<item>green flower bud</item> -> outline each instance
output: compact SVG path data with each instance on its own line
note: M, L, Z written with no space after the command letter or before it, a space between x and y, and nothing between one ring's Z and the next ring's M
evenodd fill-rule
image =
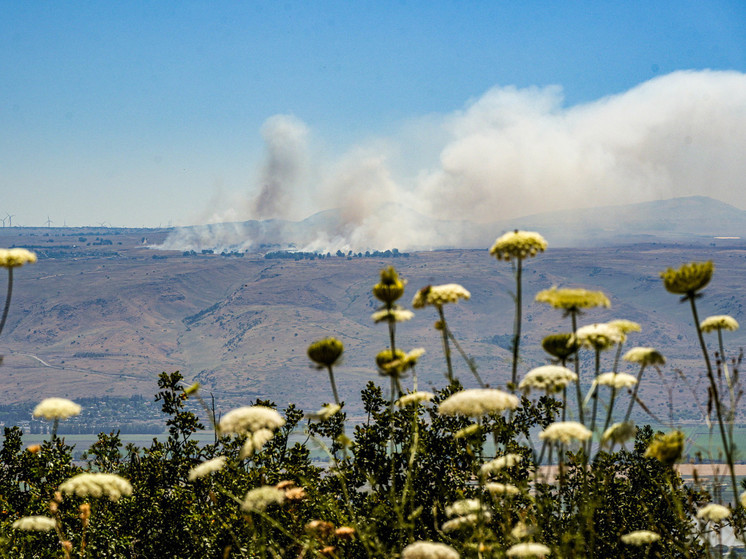
M322 367L328 367L333 365L343 353L343 346L342 342L332 337L317 341L311 344L308 348L307 353L310 359Z
M375 297L386 304L391 304L403 295L406 282L400 279L395 269L390 266L380 271L380 282L374 286L372 291Z
M546 336L542 341L542 346L545 351L551 355L561 360L564 360L578 351L579 344L576 338L570 333L559 333Z

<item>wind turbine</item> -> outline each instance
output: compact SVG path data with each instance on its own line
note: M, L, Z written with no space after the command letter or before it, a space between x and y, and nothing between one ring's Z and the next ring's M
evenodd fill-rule
M4 228L5 226L6 218L0 218L0 221L2 221L2 227Z
M7 226L12 227L12 217L14 217L14 215L8 214L6 215L6 219L8 219L9 225Z
M53 223L49 216L48 217L48 218L46 222L45 222L48 228L52 225L50 224Z

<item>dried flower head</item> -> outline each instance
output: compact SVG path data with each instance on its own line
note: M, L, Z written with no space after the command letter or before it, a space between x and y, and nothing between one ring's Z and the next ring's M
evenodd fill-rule
M619 373L609 372L598 375L594 381L595 384L603 386L608 386L618 390L619 389L631 387L638 383L635 376L625 373Z
M677 269L669 268L660 274L664 284L665 289L671 293L683 295L690 297L705 287L710 281L714 271L714 265L712 261L704 262L693 262L683 265Z
M349 540L353 538L356 532L355 528L347 526L343 526L335 529L335 534L338 538L343 539Z
M489 252L499 260L524 259L528 257L534 257L537 253L546 251L547 246L547 242L539 233L535 232L524 231L514 230L516 231L506 233L499 237L491 248Z
M685 436L683 432L676 430L666 434L660 433L656 434L646 450L644 457L654 458L667 465L671 465L680 459L684 448Z
M392 304L403 295L406 282L400 279L398 274L392 266L390 266L381 270L379 283L374 286L372 291L375 297L388 305Z
M315 342L310 345L307 350L308 357L320 367L328 367L334 365L343 353L344 348L342 342L335 338L330 337Z
M607 350L615 345L624 341L624 334L617 328L606 323L586 325L578 329L575 334L575 339L581 347L587 347L599 351Z
M543 544L532 542L527 542L523 543L515 544L506 551L506 557L530 557L543 558L550 554L550 548Z
M330 537L334 529L334 525L330 522L318 519L310 521L304 526L307 533L319 539L324 540Z
M12 523L12 528L14 529L26 531L41 531L43 532L55 530L56 523L54 518L42 516L26 516L17 520Z
M506 484L500 483L493 482L485 484L485 488L490 494L494 496L501 495L512 496L520 494L520 489L512 484Z
M336 404L326 404L316 412L308 415L310 418L316 420L324 422L328 420L341 410L341 406Z
M622 444L636 435L636 429L634 423L630 422L613 423L609 428L604 431L601 439L602 443L606 443L610 442L614 444Z
M221 434L235 434L242 435L256 432L262 429L267 429L274 430L283 426L285 421L276 410L265 406L245 406L230 411L223 416L220 421L218 427Z
M480 475L486 477L487 475L495 473L505 468L513 467L519 464L524 459L520 454L509 453L508 454L498 457L481 465L480 470Z
M567 311L577 311L582 308L603 307L610 308L610 302L607 296L601 291L592 291L580 288L565 288L559 289L554 286L547 290L540 291L535 297L535 301L550 304L553 308L563 309Z
M549 393L554 393L561 392L571 382L577 381L577 374L565 367L557 365L548 365L535 368L528 372L519 385L520 390L528 391L532 389L539 390L543 390Z
M411 393L410 393L403 396L396 401L396 405L400 407L405 407L425 401L429 401L434 398L434 394L430 392L424 391L416 391Z
M28 446L26 450L31 453L34 454L38 453L42 448L43 447L39 444L36 444Z
M561 360L565 360L576 352L579 347L572 333L559 333L546 336L542 341L542 346L545 351L554 357Z
M497 389L486 389L470 389L457 392L440 403L438 412L443 415L461 415L476 418L492 413L499 413L508 410L517 409L520 400L515 396Z
M437 307L441 307L445 304L450 303L456 303L461 299L470 300L470 292L460 285L455 283L436 286L426 286L418 291L412 301L412 306L417 309L430 305Z
M48 420L56 420L65 419L77 415L81 412L81 406L67 399L61 398L48 398L43 400L33 409L33 417L42 417Z
M540 439L555 442L561 442L567 444L573 440L582 441L588 440L591 436L592 432L579 422L567 421L563 422L555 422L547 426L539 435Z
M654 532L646 530L637 530L621 536L621 541L626 544L636 546L641 546L653 543L660 540L661 536Z
M23 248L13 248L9 249L0 249L0 267L11 268L19 267L25 264L37 262L37 257L35 253Z
M738 330L739 326L738 322L735 319L728 315L717 315L708 317L701 322L700 327L703 332L707 333L719 330L726 330L733 331Z
M115 474L101 473L83 473L70 478L62 483L59 487L60 491L66 494L75 494L80 497L97 497L108 496L111 501L117 501L123 496L130 496L132 493L132 487L129 481Z
M656 349L649 347L635 347L627 351L623 357L624 360L634 363L638 363L642 366L647 366L664 365L666 361L665 357Z
M405 547L401 555L402 559L459 559L460 555L455 549L445 544L426 541L418 541Z
M248 512L264 512L269 505L276 504L281 504L285 499L285 492L273 486L261 486L247 492L241 505L242 510Z
M414 317L414 312L400 308L395 305L394 308L388 309L384 309L377 311L370 316L375 323L383 322L396 323L408 321Z
M718 523L731 516L731 511L725 506L713 503L711 503L699 509L697 513L697 518L706 521Z
M196 479L200 479L220 470L225 466L226 460L226 456L220 456L206 461L190 469L188 476L189 481L195 481Z

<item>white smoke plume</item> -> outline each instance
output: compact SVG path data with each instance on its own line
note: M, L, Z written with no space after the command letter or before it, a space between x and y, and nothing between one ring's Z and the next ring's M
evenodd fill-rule
M441 246L482 246L487 242L473 223L489 223L547 211L630 203L698 194L710 196L742 208L746 206L746 189L741 187L746 166L746 75L738 72L684 71L655 78L623 93L572 107L564 107L561 87L532 88L495 87L463 109L439 119L444 139L431 168L409 169L397 175L389 161L426 161L416 144L395 138L373 147L354 147L334 165L310 164L307 128L299 119L281 115L270 118L261 129L268 149L247 217L257 219L289 217L303 207L307 216L320 209L338 208L334 219L320 220L299 229L303 238L293 239L298 248L319 251L429 248ZM275 230L253 231L254 239L239 227L221 240L224 246L255 248L259 243L288 241L289 237ZM169 245L176 248L181 233L177 232ZM193 231L191 244L199 244L199 235Z

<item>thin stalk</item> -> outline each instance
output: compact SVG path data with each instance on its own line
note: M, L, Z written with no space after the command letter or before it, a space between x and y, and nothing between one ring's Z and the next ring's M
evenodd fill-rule
M613 407L615 402L615 400L617 393L617 388L612 387L612 392L608 409L607 415L602 433L605 433L611 423Z
M730 407L728 414L728 433L730 440L733 440L733 423L736 406L736 402L735 391L728 367L727 360L725 355L722 334L722 328L717 328L720 353L724 374L729 391Z
M636 401L642 375L645 368L645 364L642 364L637 376L637 382L635 385L627 411L625 415L624 422L630 421L629 420L634 404Z
M581 424L585 425L584 417L583 404L580 382L579 352L576 350L574 359L575 367L575 372L577 376L576 391L579 419ZM577 310L570 310L572 325L573 336L577 330Z
M335 381L333 372L332 365L327 365L327 369L328 369L331 386L333 393L335 404L339 406L341 401L339 399Z
M590 430L593 432L595 431L596 417L597 413L598 395L598 386L592 393L593 402L592 415ZM600 370L600 350L596 348L595 353L595 368L594 381L598 377ZM589 439L589 455L590 453L590 446L591 442Z
M13 283L13 267L7 268L8 272L8 280L7 291L4 308L2 316L0 320L0 332L1 334L5 325L9 311L12 293Z
M449 384L454 382L453 368L452 365L450 349L447 330L447 324L444 315L443 309L441 305L437 305L437 309L439 314L440 319L442 336L444 352L446 360L448 372L447 373L447 377Z
M466 354L463 350L453 334L449 328L445 328L449 337L454 344L459 353L466 363L478 382L481 388L485 388L485 385L480 376L477 369L472 360Z
M517 257L516 271L515 275L516 279L515 312L513 341L512 346L512 364L511 389L514 391L517 385L517 371L521 330L522 316L522 291L521 287L522 265L522 259Z

